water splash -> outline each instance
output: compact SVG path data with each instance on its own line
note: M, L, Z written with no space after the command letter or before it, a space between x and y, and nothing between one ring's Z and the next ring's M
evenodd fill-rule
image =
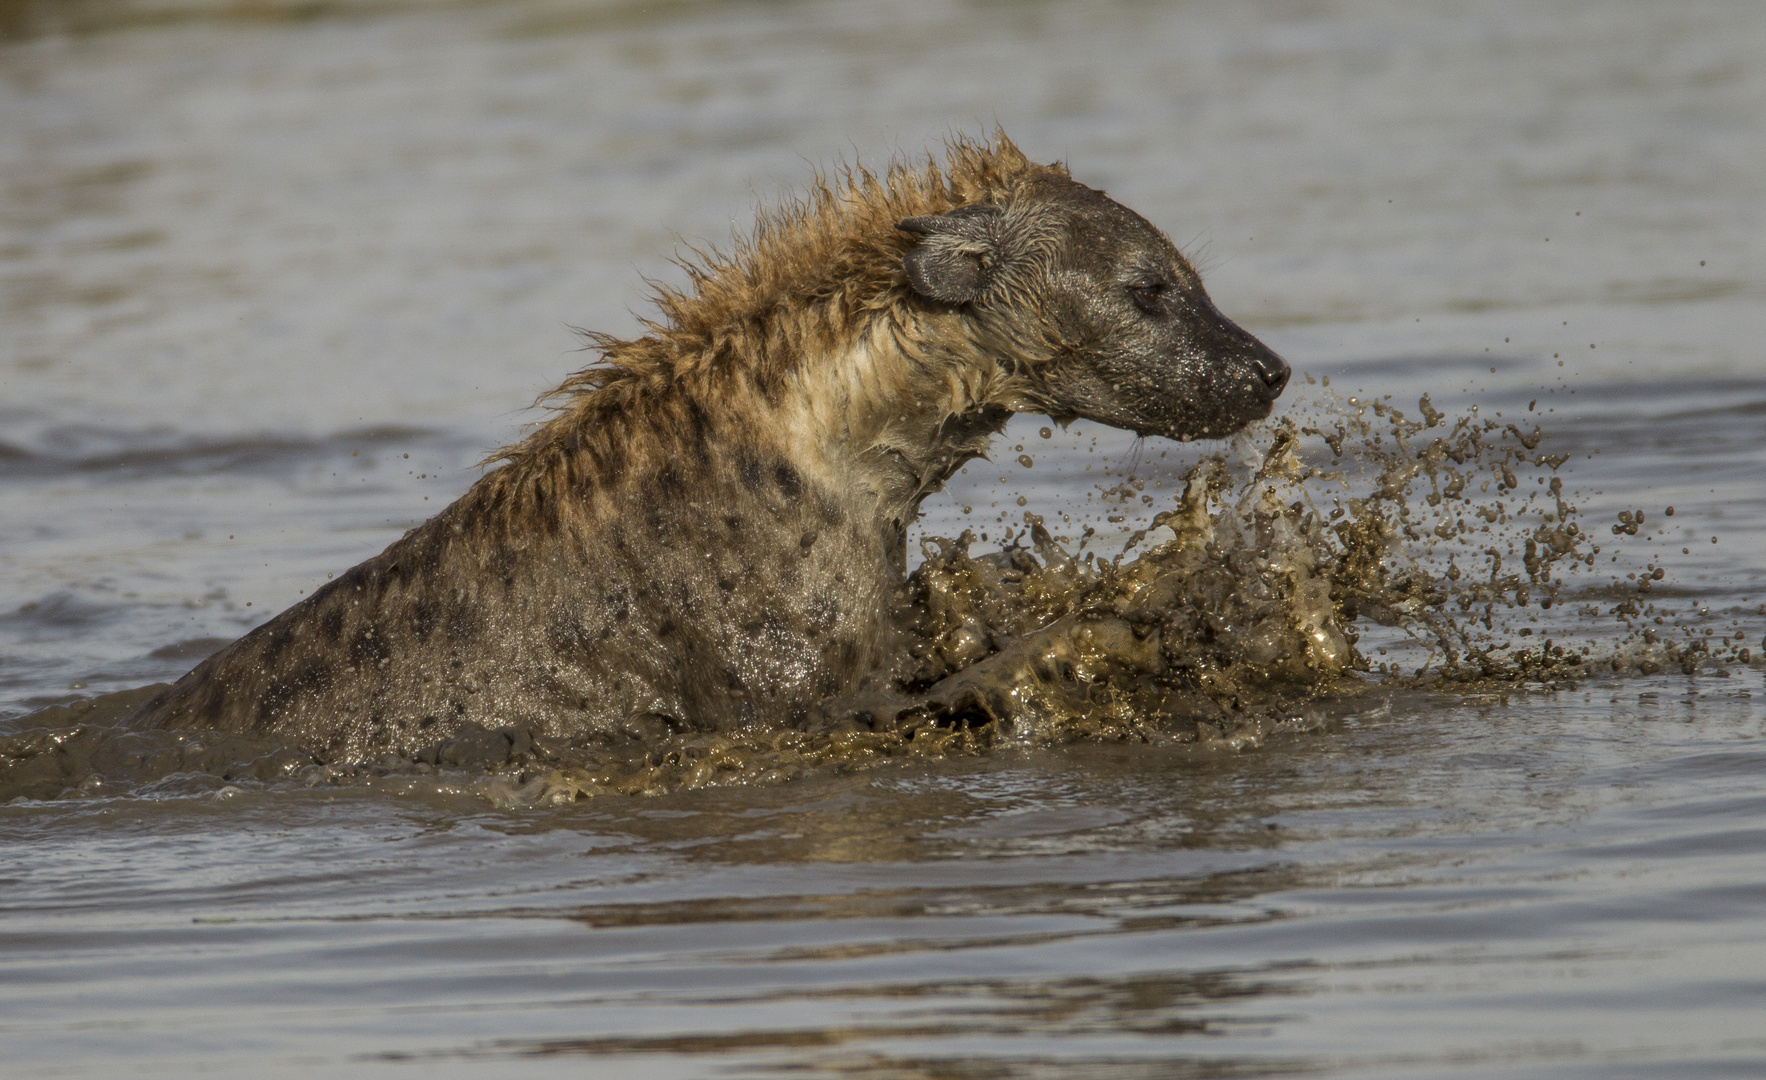
M332 763L304 750L212 735L117 731L105 725L106 701L44 712L0 743L0 798L132 795L220 797L248 784L365 785L459 793L506 806L552 805L604 794L649 794L715 785L780 783L814 772L980 752L999 745L1106 739L1196 745L1198 752L1252 747L1269 738L1319 730L1394 693L1556 688L1575 680L1634 670L1649 676L1675 664L1688 675L1757 662L1739 632L1719 637L1650 603L1673 585L1656 561L1602 582L1594 568L1601 551L1564 466L1542 429L1469 412L1450 417L1423 395L1413 416L1382 399L1324 397L1292 410L1188 468L1170 501L1112 557L1068 550L1030 509L994 550L974 554L975 534L929 539L897 602L902 658L888 686L826 702L814 716L745 731L625 733L551 742L523 729L464 732L411 758ZM1600 539L1613 546L1641 532L1645 512L1627 509ZM1143 496L1147 485L1131 472L1103 494L1117 499Z

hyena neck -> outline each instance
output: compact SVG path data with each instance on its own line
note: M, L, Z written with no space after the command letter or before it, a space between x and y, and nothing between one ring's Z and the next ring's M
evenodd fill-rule
M901 328L881 321L845 348L832 351L825 363L804 365L781 408L785 429L804 433L797 446L848 499L861 501L880 529L901 531L916 518L920 504L968 461L986 454L990 441L1025 404L1019 381L1004 375L998 363L971 345L954 316L942 317L947 326Z

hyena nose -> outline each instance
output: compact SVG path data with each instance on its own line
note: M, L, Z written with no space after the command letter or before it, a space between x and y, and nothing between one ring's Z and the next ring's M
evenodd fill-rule
M1288 364L1272 351L1265 347L1253 358L1259 374L1264 384L1268 397L1272 400L1280 396L1290 378L1291 370Z

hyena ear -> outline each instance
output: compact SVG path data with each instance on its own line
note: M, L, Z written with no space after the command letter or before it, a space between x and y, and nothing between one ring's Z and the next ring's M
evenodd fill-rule
M1007 256L1005 240L1005 215L1000 207L989 204L975 204L958 208L941 215L908 218L898 223L897 228L923 237L904 257L904 267L913 290L929 299L957 305L972 301L986 289L992 271Z

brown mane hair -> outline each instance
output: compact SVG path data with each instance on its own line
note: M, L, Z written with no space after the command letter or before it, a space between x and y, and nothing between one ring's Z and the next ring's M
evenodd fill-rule
M689 279L688 290L656 286L657 319L642 319L645 335L629 340L594 331L580 331L599 358L538 400L555 413L524 438L492 455L485 464L500 462L455 509L508 540L524 529L551 532L578 515L566 508L675 457L707 455L707 431L738 401L777 402L791 375L809 363L826 362L852 341L874 315L901 305L910 293L901 261L915 240L895 227L906 217L943 213L969 203L1002 200L1027 180L1068 174L1063 166L1034 164L999 130L987 141L958 135L946 142L942 165L931 153L918 160L897 157L880 175L855 164L817 175L805 194L759 210L753 231L734 238L729 252L693 249L694 259L677 260Z
M1027 178L1067 174L1063 166L1033 164L1001 131L985 142L958 135L946 143L942 168L936 157L892 160L881 176L854 163L816 176L805 194L759 210L752 234L735 236L730 252L693 249L696 260L677 260L691 282L687 292L659 285L653 296L660 318L642 320L646 335L628 340L593 331L580 331L600 358L539 399L557 410L554 417L492 459L519 464L562 442L580 446L616 416L673 388L702 403L729 397L733 382L773 399L792 370L848 343L866 315L898 303L906 287L901 260L914 239L895 228L903 218L942 213L968 203L1001 200Z

